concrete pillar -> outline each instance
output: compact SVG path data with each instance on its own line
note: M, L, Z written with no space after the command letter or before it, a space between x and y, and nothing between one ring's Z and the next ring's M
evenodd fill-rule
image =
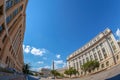
M100 60L100 59L96 48L95 47L95 52L97 56L98 60L99 62Z
M104 59L104 56L102 50L100 46L98 46L101 54L102 55L102 59Z
M93 59L94 61L95 59L94 54L92 50L91 52Z

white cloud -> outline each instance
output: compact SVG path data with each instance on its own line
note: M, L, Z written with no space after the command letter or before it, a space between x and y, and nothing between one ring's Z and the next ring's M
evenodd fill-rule
M59 55L58 53L56 56L57 59L60 59L61 57L60 53Z
M25 49L25 45L23 45L23 51Z
M55 65L54 63L55 67L55 69L61 68L66 66L66 63L62 60L56 60L54 61Z
M41 49L29 46L30 45L23 45L23 51L26 53L30 53L34 55L43 56L44 53L48 53L46 52L49 51L43 48Z
M23 49L25 53L29 53L31 48L29 45L25 46L26 45L23 45Z
M116 35L120 41L120 29L118 28L116 32Z
M63 60L55 60L55 62L54 60L55 64L63 64L64 63Z
M36 55L42 56L46 51L44 50L46 49L38 49L34 47L32 47L31 52L31 54Z
M43 64L45 62L41 61L36 62L39 64Z
M38 72L43 68L41 67L37 68L31 68L32 71L37 71Z
M50 69L52 67L47 65L43 67L33 68L30 69L33 71L37 71L38 72L43 68L44 68Z
M50 66L44 66L44 68L50 69L52 67Z

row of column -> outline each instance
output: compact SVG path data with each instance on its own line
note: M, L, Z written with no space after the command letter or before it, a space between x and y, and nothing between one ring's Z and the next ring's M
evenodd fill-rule
M110 55L110 50L109 49L108 43L106 41L104 43L101 43L101 45L99 45L93 49L89 53L86 53L86 54L82 53L83 55L81 55L78 57L78 56L70 61L68 62L68 67L74 67L75 69L77 69L77 70L80 69L81 65L83 65L83 63L86 63L87 62L87 60L91 60L92 57L92 60L95 60L97 58L98 61L101 61L106 58L105 57L102 50L102 48L104 48L105 52L106 55ZM86 60L86 59L88 59Z

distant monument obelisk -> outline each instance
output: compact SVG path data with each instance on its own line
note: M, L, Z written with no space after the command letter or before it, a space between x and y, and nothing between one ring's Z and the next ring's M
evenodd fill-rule
M55 70L54 65L54 59L53 61L53 65L52 63L53 71ZM54 79L53 80L55 79L55 75L53 74L54 75Z
M53 71L54 69L54 59L53 61Z

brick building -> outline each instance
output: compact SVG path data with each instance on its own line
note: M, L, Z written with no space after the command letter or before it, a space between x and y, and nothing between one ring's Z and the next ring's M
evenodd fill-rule
M23 58L23 50L22 46L23 42L25 29L26 21L26 15L25 10L26 12L26 7L28 0L0 0L0 67L5 67L14 68L19 71L22 71L22 67L24 63Z

